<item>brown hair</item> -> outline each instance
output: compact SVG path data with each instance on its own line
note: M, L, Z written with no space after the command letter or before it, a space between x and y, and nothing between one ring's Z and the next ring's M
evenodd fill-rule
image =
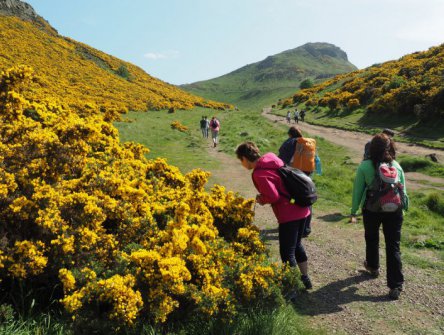
M288 131L288 136L289 134L292 138L296 138L303 137L301 131L297 128L293 126L291 127L290 127Z
M245 157L248 161L253 162L254 162L261 157L260 152L255 143L253 142L248 141L239 145L236 150L236 154L238 159L242 159L242 157Z
M396 150L394 142L390 137L383 133L375 135L371 141L370 146L370 156L372 161L375 166L382 162L389 163L393 161L396 157Z

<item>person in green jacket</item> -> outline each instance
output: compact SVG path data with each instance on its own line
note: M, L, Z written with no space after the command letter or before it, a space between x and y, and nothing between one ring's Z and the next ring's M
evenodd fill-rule
M353 188L351 215L350 222L355 224L357 221L356 214L359 208L362 207L362 212L364 225L366 246L366 259L364 262L365 269L374 277L379 276L379 230L382 223L386 247L387 285L390 289L389 293L389 297L395 300L399 299L400 294L403 289L404 278L402 271L402 265L400 247L401 229L403 221L403 210L400 209L394 212L370 211L364 207L367 199L367 190L374 180L377 168L382 163L387 163L396 168L400 183L402 184L404 193L403 202L403 209L408 210L408 199L405 184L405 178L403 170L399 163L395 161L396 153L395 146L393 140L385 134L381 133L373 137L370 146L370 159L362 161L357 170Z

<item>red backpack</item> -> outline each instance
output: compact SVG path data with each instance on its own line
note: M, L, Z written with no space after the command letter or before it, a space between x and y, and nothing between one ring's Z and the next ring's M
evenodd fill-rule
M367 190L367 193L365 207L368 211L375 212L395 212L401 210L405 207L406 200L404 191L396 167L388 163L380 163L376 170L375 177L373 181Z

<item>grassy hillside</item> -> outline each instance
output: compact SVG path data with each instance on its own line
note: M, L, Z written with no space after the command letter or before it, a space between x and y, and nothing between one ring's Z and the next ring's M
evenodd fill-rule
M112 108L120 111L133 110L162 109L166 108L189 109L195 106L203 106L220 109L230 106L219 103L212 102L188 93L174 86L152 77L141 69L129 63L106 54L89 46L61 36L50 29L10 16L4 16L0 14L0 43L1 47L0 62L0 71L14 66L23 64L32 67L40 76L39 81L43 85L26 95L35 99L51 96L65 105L79 109L102 106L106 109Z
M368 68L339 76L308 89L301 90L285 102L303 105L314 113L309 113L309 121L317 124L334 126L346 129L353 129L391 127L397 129L401 136L406 136L413 142L421 142L429 146L444 147L444 44L422 52L418 52L404 56L398 60L375 65Z
M300 47L271 56L259 62L247 65L230 73L213 79L180 86L185 90L215 100L222 99L241 106L247 105L252 101L266 97L280 97L285 96L298 89L301 82L306 79L310 79L314 81L319 81L337 74L356 70L355 66L348 62L346 53L336 46L325 43L309 43Z

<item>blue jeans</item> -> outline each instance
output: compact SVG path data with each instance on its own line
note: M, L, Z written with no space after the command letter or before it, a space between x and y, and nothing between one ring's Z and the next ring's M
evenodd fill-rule
M301 239L304 231L306 218L302 219L285 223L279 224L279 241L280 255L283 263L289 263L291 267L295 267L298 263L302 263L307 261L307 256L301 242Z
M388 213L371 212L364 209L363 214L363 218L365 231L366 251L366 257L367 265L374 269L379 269L379 230L381 223L383 230L386 246L387 285L391 289L400 287L403 285L404 279L402 271L402 265L400 248L401 230L403 220L403 216L402 212Z

